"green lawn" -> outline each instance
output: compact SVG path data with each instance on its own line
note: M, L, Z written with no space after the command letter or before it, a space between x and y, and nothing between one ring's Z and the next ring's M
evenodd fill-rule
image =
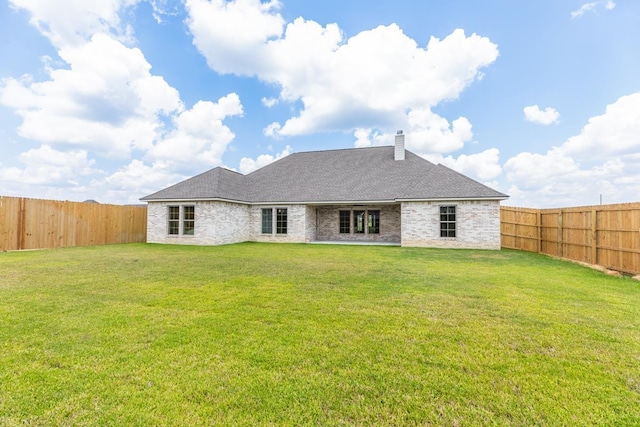
M249 244L216 247L191 247L136 244L26 252L0 253L0 426L64 425L181 426L199 425L382 426L421 425L640 425L640 282L625 278L613 278L580 266L525 252L416 249L391 247Z

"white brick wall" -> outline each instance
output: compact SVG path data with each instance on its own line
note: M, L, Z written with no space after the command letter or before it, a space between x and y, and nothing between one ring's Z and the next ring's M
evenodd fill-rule
M303 205L250 206L241 204L213 201L200 201L202 202L183 203L149 202L148 209L147 242L154 243L212 245L243 242L244 241L302 243L323 239L322 222L333 218L332 211L337 215L338 207L319 207L318 209L328 209L332 212L320 212L316 219L316 208ZM460 201L451 203L435 202L402 202L398 216L397 205L381 209L381 231L380 240L397 238L396 231L400 234L402 246L496 249L500 249L500 212L499 201ZM167 214L169 205L195 205L195 232L193 236L168 236L167 231ZM274 234L262 234L261 223L261 208L286 207L288 215L288 229L286 235ZM440 238L439 208L443 205L456 205L456 238ZM338 222L336 217L336 221L331 220L331 230L338 231ZM335 240L339 234L329 236ZM401 226L401 233L397 227Z
M499 201L457 201L455 202L403 202L401 206L402 238L402 246L492 249L500 249L500 208ZM439 207L445 205L456 205L456 238L440 238L440 220Z
M308 208L304 205L266 205L264 206L252 206L250 209L250 240L258 242L302 243L309 241L307 238L307 222L306 217ZM287 234L275 234L276 228L274 223L272 234L262 234L262 224L261 217L264 208L270 209L275 208L287 208ZM275 221L276 216L274 211L273 218Z
M249 240L249 206L240 204L214 201L200 201L196 202L168 203L164 202L149 202L148 208L147 241L151 243L185 244L202 245L214 245L243 242ZM193 236L173 235L167 235L167 222L168 206L177 206L188 205L195 206L195 230Z
M305 242L310 242L316 240L316 223L317 219L316 208L311 206L306 206L306 221L305 238Z
M213 222L213 229L215 244L223 244L243 242L250 240L249 228L247 226L250 220L250 207L246 205L222 202L210 202L213 206L213 221L211 221L211 217L207 218L201 218L203 223ZM198 219L196 217L196 224ZM198 231L196 225L196 232Z

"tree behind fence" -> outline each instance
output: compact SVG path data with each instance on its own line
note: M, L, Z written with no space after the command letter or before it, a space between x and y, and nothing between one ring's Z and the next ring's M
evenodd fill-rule
M146 214L147 210L145 206L127 206L32 199L0 196L0 250L11 250L53 248L73 246L83 246L107 244L146 242Z
M502 247L546 254L603 266L615 270L631 274L640 274L640 203L576 207L560 209L540 209L501 207L501 241Z

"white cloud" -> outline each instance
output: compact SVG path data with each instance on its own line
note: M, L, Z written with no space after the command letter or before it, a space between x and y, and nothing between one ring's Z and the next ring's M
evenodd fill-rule
M581 159L595 159L608 158L614 156L628 155L640 152L640 92L618 98L616 102L607 106L604 114L590 118L579 135L571 137L563 146L563 152Z
M499 149L492 148L479 153L468 155L463 154L455 158L452 156L433 155L423 156L433 163L440 163L461 173L481 181L487 181L498 177L502 172L499 159Z
M255 160L250 158L245 157L241 159L240 164L240 170L243 174L247 174L263 167L275 161L287 156L292 153L292 148L287 145L282 151L274 156L267 154L263 154L258 156Z
M255 74L255 63L262 62L260 47L270 40L280 37L284 21L280 15L276 12L280 6L279 2L274 0L264 3L259 0L238 0L234 1L218 0L186 0L186 4L189 14L188 24L197 47L203 52L207 52L206 58L210 67L221 73L231 73L250 76ZM251 51L251 55L245 54Z
M614 9L616 5L613 0L600 0L602 1L597 1L586 3L576 10L571 12L571 17L575 19L575 18L579 18L587 12L591 11L595 11L598 6L603 5L605 9L610 10Z
M354 142L354 147L359 148L373 146L378 146L393 145L395 140L395 132L382 132L368 128L357 128L354 132L355 141Z
M222 156L228 144L234 139L235 135L227 126L223 124L223 120L229 117L243 115L243 110L239 98L235 92L219 99L217 103L206 101L200 101L194 105L192 109L184 111L174 118L174 129L170 132L148 151L148 157L154 160L161 160L179 166L198 164L212 166L222 165Z
M372 143L370 139L371 129L367 129L357 128L354 133L354 137L357 139L354 143L354 147L359 148L368 147L372 145Z
M0 103L12 109L21 120L16 132L20 137L44 144L40 149L27 151L19 157L26 167L5 167L0 169L0 181L30 183L36 187L29 189L30 194L60 198L60 193L53 185L75 185L67 188L79 198L96 198L96 192L112 200L134 202L147 191L153 191L185 177L178 172L192 174L204 165L211 166L222 164L221 157L234 135L222 122L228 117L242 114L242 106L237 95L232 93L215 102L201 101L186 110L178 92L160 76L150 74L151 66L139 49L124 44L134 42L132 28L120 17L141 0L53 0L45 2L30 0L10 0L13 7L25 9L30 13L31 21L41 33L48 37L58 52L59 60L44 57L44 70L48 77L38 82L30 75L0 80ZM89 153L96 159L105 157L128 160L128 164L107 178L102 170L92 169L96 160L87 160ZM156 19L176 11L176 7L163 0L150 0ZM132 154L147 160L151 167L139 160L130 160ZM64 164L55 163L59 158L64 158ZM25 186L16 183L13 188Z
M462 148L466 142L471 141L473 136L471 123L466 118L462 117L455 120L450 124L445 118L441 117L427 109L420 109L416 108L408 113L408 121L409 129L406 143L407 147L418 154L423 155L435 153L448 153Z
M101 172L94 169L95 160L89 160L87 151L82 150L64 151L57 151L46 144L39 148L26 151L19 156L19 160L25 165L24 169L13 167L0 168L0 181L4 181L27 184L44 185L50 186L54 185L66 187L72 185L77 185L79 177L99 173Z
M533 206L567 206L573 204L593 204L598 202L600 194L606 195L606 203L635 201L640 193L640 140L640 92L619 98L616 102L607 106L604 114L590 118L580 134L570 138L563 144L549 150L544 154L524 152L509 159L504 166L507 180L511 183L515 191L510 203Z
M553 107L548 107L543 110L540 109L538 105L532 105L524 108L525 119L531 122L544 125L549 125L554 123L558 123L558 120L560 115Z
M99 193L104 197L111 200L117 200L128 203L139 203L140 198L176 183L189 177L175 172L166 163L161 161L153 162L150 166L139 160L135 159L128 164L120 168L110 175L102 179L97 179L92 181L90 187L93 190L99 189Z
M176 89L170 87L161 77L150 75L150 66L139 49L127 47L105 35L97 34L86 44L61 49L59 54L70 68L49 69L49 81L33 82L29 75L19 80L11 78L3 80L0 86L0 103L13 108L23 120L18 129L18 134L25 138L49 144L68 144L97 151L111 156L126 157L132 148L145 149L151 146L158 131L162 126L161 117L184 109Z
M279 100L285 102L300 102L303 108L283 123L272 123L263 130L266 136L292 136L328 131L351 131L375 128L392 135L398 127L416 134L416 145L442 152L454 150L471 139L471 126L466 118L458 118L451 123L430 112L430 108L445 100L456 99L465 88L482 75L480 70L495 61L498 55L498 47L487 38L473 34L467 37L463 30L456 30L442 40L432 37L427 46L421 47L395 24L364 31L347 39L336 24L323 25L301 18L287 24L279 13L279 2L262 3L257 0L214 1L202 0L187 0L188 22L195 44L207 59L209 66L217 72L254 76L279 88ZM229 27L245 29L240 37L231 36Z
M276 98L267 98L263 97L261 100L262 104L267 107L270 108L274 106L278 103L278 99Z
M228 117L242 115L242 106L237 95L233 93L221 98L217 102L199 101L191 109L186 110L176 89L168 85L162 77L150 75L150 66L139 49L128 47L104 34L96 34L88 43L62 48L59 52L61 58L68 64L69 68L49 68L49 80L35 83L29 75L19 79L9 78L0 83L0 103L12 108L23 118L17 134L25 138L50 145L75 147L91 151L97 155L125 159L129 158L133 150L141 151L152 161L163 160L177 168L222 164L221 156L235 135L221 122Z
M122 9L136 4L142 0L8 0L14 8L21 8L26 10L31 14L30 22L57 47L82 44L93 35L99 33L110 33L122 40L131 40L131 28L121 22L119 13Z
M598 2L592 2L584 4L577 10L571 12L571 14L572 18L576 18L580 17L586 12L595 9L595 8L598 4Z
M281 127L280 123L274 122L266 126L263 130L263 134L266 136L274 138L278 138L279 136L279 131Z

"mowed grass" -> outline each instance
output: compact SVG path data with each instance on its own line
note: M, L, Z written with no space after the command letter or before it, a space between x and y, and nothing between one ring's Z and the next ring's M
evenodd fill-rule
M217 425L259 426L548 425L640 425L640 282L625 278L613 278L580 266L525 252L417 249L386 247L265 244L250 243L218 247L167 246L136 244L26 252L0 253L0 426L74 425L170 426Z

